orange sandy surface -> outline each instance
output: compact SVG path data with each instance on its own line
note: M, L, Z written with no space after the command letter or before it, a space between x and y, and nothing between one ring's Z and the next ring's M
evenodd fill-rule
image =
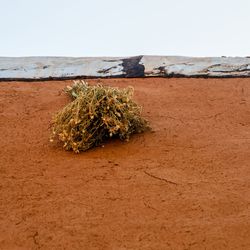
M250 79L222 79L148 78L146 79L104 79L103 83L120 87L135 86L135 100L143 106L143 114L150 121L153 131L133 136L129 143L113 140L101 147L79 154L64 151L59 143L50 144L49 139L50 131L49 126L52 114L68 103L70 99L61 91L70 81L32 82L0 82L0 249L111 249L115 250L140 249L250 249ZM92 85L100 80L89 80Z

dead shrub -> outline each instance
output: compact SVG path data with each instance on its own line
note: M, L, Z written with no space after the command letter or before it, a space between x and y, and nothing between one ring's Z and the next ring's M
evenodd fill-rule
M116 137L128 141L131 135L135 133L140 133L149 129L148 121L141 117L141 107L136 104L132 99L133 93L133 88L129 87L124 89L120 89L113 87L103 86L100 84L93 86L88 85L85 81L74 81L74 84L70 87L66 87L66 92L70 95L73 100L54 116L52 124L52 131L53 135L51 141L55 138L57 138L64 143L63 147L67 150L72 150L77 153L81 151L85 151L93 147L101 144L107 139L111 137Z

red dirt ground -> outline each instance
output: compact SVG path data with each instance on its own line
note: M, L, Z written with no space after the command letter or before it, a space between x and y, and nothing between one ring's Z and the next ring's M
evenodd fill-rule
M49 143L49 125L52 115L70 100L60 91L71 82L64 81L42 82L0 82L0 249L111 249L115 250L140 249L250 249L250 79L221 79L149 78L147 79L107 79L102 81L106 84L122 87L129 85L135 86L135 98L144 108L144 116L149 119L154 131L132 137L130 142L113 141L101 147L79 154L64 151L60 145ZM99 80L88 80L93 84Z

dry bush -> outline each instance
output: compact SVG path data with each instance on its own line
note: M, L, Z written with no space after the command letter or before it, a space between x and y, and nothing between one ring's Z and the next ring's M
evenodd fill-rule
M70 87L66 87L66 92L72 97L73 101L56 114L53 120L53 125L52 130L53 134L53 138L57 138L64 143L64 148L67 150L72 150L77 153L80 151L85 151L92 147L99 145L108 138L115 136L127 141L129 140L131 134L143 132L149 128L148 122L141 117L141 107L136 104L132 99L133 93L133 88L131 87L121 89L99 85L93 86L89 86L85 81L74 81L74 84Z

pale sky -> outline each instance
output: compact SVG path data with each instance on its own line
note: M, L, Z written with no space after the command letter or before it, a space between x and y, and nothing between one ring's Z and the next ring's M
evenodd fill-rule
M195 56L250 56L250 0L127 0L0 0L0 56L122 56L145 55L172 55Z

